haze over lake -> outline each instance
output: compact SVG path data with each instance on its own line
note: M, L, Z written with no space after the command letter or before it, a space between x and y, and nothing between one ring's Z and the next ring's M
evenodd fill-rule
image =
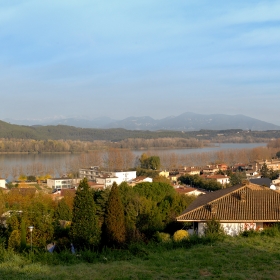
M37 172L43 172L47 173L51 171L58 176L62 173L70 170L72 162L79 159L82 154L60 154L56 153L52 154L46 153L48 154L0 154L0 176L11 179L13 176L12 174L24 173L33 174ZM136 157L141 155L142 153L147 152L151 154L159 154L167 156L172 154L181 155L196 154L209 153L217 151L222 151L246 149L250 149L258 147L262 147L266 146L266 143L221 143L211 147L198 148L190 149L164 149L134 150L133 152ZM78 167L84 167L83 165Z

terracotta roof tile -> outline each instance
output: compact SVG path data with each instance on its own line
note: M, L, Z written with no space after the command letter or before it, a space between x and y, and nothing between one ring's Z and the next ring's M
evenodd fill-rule
M214 218L222 222L231 221L229 222L238 221L280 221L280 193L254 184L248 184L244 186L239 185L217 191L199 197L176 219L179 221L205 221ZM211 212L211 207L215 207L215 213ZM246 198L242 198L243 194Z

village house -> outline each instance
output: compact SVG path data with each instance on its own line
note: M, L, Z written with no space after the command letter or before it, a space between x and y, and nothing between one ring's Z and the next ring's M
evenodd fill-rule
M165 171L160 171L158 175L161 176L168 178L169 176L169 171L163 170Z
M169 178L171 182L176 183L178 182L178 178L182 176L184 176L178 173L172 172L171 174L170 172Z
M6 180L2 178L0 178L0 188L4 188L5 190L6 186Z
M207 180L213 180L223 185L229 184L230 182L230 177L226 176L228 175L223 175L218 174L214 175L201 175L201 177Z
M183 171L185 175L200 175L201 170L199 168L195 167L185 167L184 171Z
M178 187L177 188L176 186L175 191L178 193L186 195L190 195L190 196L192 195L197 196L205 194L206 193L195 188L190 187L186 187L180 186Z
M137 184L141 183L148 182L152 183L153 181L153 179L149 177L143 176L139 176L137 177L129 182L128 182L130 186L135 186Z
M266 160L260 161L255 161L255 166L256 170L260 170L263 165L266 164L268 168L269 169L276 170L280 170L280 160L278 159L271 159L270 161Z
M202 172L204 174L210 175L214 175L215 173L219 171L219 169L217 165L208 165L205 167L203 167Z
M274 224L279 222L280 218L280 213L279 209L280 203L280 192L251 183L248 183L244 185L238 185L213 192L211 192L197 198L181 215L177 217L177 221L182 222L193 222L193 230L200 235L204 234L204 230L206 222L212 219L219 221L227 234L234 236L245 230L253 229L257 229L261 230Z
M47 184L48 188L52 188L54 190L68 189L76 187L74 186L79 183L81 179L63 178L49 178L51 179L47 179Z
M216 166L220 169L218 170L224 171L228 170L228 165L226 164L219 164Z
M90 168L83 168L79 169L79 174L80 178L86 178L90 181L96 182L98 184L103 184L105 188L112 186L113 182L115 182L119 184L123 182L129 182L134 179L136 178L136 171L121 171L123 170L117 171L100 171L99 167L95 166L91 166Z

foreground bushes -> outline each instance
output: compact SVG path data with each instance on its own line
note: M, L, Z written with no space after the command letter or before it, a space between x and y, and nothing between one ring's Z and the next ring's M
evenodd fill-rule
M20 253L17 253L12 250L6 249L1 243L0 248L0 263L11 263L16 266L22 267L24 265L34 263L38 263L42 265L70 265L82 263L110 263L116 261L129 261L135 259L140 259L147 260L154 257L154 255L161 255L168 251L180 249L188 250L195 246L204 246L216 244L215 246L219 247L224 242L234 244L240 242L241 239L247 238L246 244L254 244L262 240L266 240L266 242L273 242L276 237L280 237L280 231L278 227L274 227L259 231L253 231L251 230L237 237L223 236L223 241L217 235L214 239L213 235L200 237L196 235L191 235L179 241L174 241L175 238L172 239L169 234L163 233L158 233L155 235L162 237L162 240L157 239L148 243L140 242L132 243L121 249L104 247L101 249L95 251L91 250L84 250L72 255L70 250L52 253L50 253L44 250L35 248L33 253L27 250ZM249 241L250 238L253 241Z

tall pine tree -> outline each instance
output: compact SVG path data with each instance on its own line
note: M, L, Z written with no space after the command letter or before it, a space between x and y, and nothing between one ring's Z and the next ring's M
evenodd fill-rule
M98 220L96 214L96 209L93 197L86 178L80 182L77 190L76 195L74 199L73 211L73 215L72 222L70 230L70 238L73 243L75 248L79 250L88 249L92 249L98 245L100 240L100 234L101 232L98 224Z
M108 246L112 246L119 247L125 242L126 236L125 219L123 206L121 198L119 193L117 184L114 182L108 199L104 223L104 233L105 241Z

